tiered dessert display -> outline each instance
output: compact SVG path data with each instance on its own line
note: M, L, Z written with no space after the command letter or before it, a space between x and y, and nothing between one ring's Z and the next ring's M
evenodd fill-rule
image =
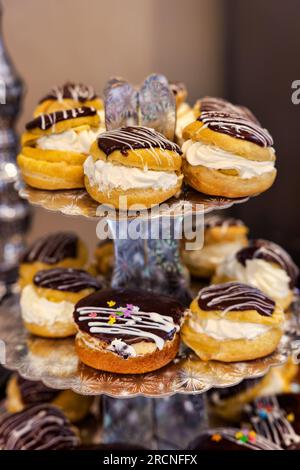
M276 176L272 138L247 108L236 106L219 99L205 98L184 113L184 125L180 120L180 100L184 87L171 85L162 75L150 75L138 90L123 80L111 79L104 89L104 105L90 88L69 84L55 89L42 100L22 139L23 147L18 158L24 182L19 194L33 204L68 215L91 217L97 221L97 236L102 239L105 229L114 240L114 267L110 287L104 288L105 281L81 270L87 260L77 237L44 239L25 255L20 271L21 297L11 296L0 308L1 339L6 343L6 367L17 371L27 380L40 380L48 387L71 390L82 395L104 395L116 398L150 397L161 398L179 394L186 395L202 394L212 388L231 387L245 379L262 377L272 366L284 364L292 353L292 346L299 332L293 312L297 310L297 301L293 304L289 316L285 318L281 303L232 273L217 281L225 283L203 288L190 305L194 294L181 262L180 241L186 219L200 233L204 226L207 213L243 202L270 187ZM279 247L260 242L243 255L242 265L247 260L269 262L281 283L294 287L296 268ZM54 317L58 312L53 303L67 304L72 315L51 324L38 320L40 304ZM242 250L247 242L244 229L237 228L228 240ZM211 225L211 236L217 237L220 226L219 222ZM210 264L206 266L211 276L216 267ZM64 256L59 258L56 253L63 245ZM290 275L286 279L281 271Z

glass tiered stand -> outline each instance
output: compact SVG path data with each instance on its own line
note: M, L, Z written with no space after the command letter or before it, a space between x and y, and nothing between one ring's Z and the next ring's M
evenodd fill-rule
M203 362L191 351L183 347L174 361L160 370L140 375L121 375L93 370L79 362L75 352L73 339L51 340L31 336L24 328L20 317L18 296L10 296L0 307L0 338L5 348L5 365L8 369L16 370L24 377L31 380L41 380L48 386L59 389L71 389L82 395L101 395L103 407L103 431L102 440L106 442L121 441L161 449L184 449L187 445L207 423L205 399L205 392L214 387L227 387L237 384L247 378L255 378L266 374L270 367L284 364L291 353L298 331L295 321L291 320L278 348L273 354L258 360L226 364L215 361ZM206 213L226 208L247 199L233 200L201 195L188 188L184 188L181 194L151 211L107 213L104 208L97 205L84 190L64 191L42 191L23 186L18 193L32 204L68 215L94 218L98 236L102 236L106 222L115 247L115 265L111 283L113 287L137 287L176 297L188 306L193 292L180 261L179 246L183 226L188 218L191 227L196 220L200 231ZM168 92L166 80L159 76L150 76L139 91L139 104L142 108L142 113L134 113L137 91L125 82L110 81L105 91L107 127L116 127L126 122L135 123L138 114L143 115L143 124L158 128L167 135L171 127L175 128L175 112L174 101ZM118 113L112 113L115 94L125 96L126 108L118 109ZM151 97L151 110L147 101L149 93ZM133 240L132 232L141 234ZM168 225L170 237L164 230ZM156 125L154 119L156 113Z

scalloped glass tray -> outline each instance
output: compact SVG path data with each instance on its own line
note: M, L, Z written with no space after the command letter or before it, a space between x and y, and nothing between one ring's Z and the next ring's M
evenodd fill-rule
M33 205L40 206L51 211L57 211L69 216L83 216L91 218L103 216L103 206L94 201L84 189L50 191L35 189L22 183L18 183L18 189L20 197L27 200ZM173 197L164 203L160 205L158 210L152 213L152 217L157 216L172 216L181 215L183 207L190 213L206 213L218 209L226 209L237 203L244 203L249 199L248 197L242 198L232 199L214 196L210 196L199 193L187 186L185 186L178 197ZM134 218L136 214L129 216L124 212L123 218ZM123 214L118 211L119 217Z
M215 361L203 362L189 350L182 350L178 356L173 362L161 369L150 373L138 375L121 375L98 371L88 367L79 362L75 352L73 339L53 340L35 337L26 332L23 326L19 311L18 296L8 297L0 306L0 339L5 342L6 350L6 360L5 367L12 370L16 370L24 377L31 380L41 380L48 386L58 389L70 389L82 395L97 395L102 394L113 397L126 398L138 396L157 397L170 396L176 394L199 394L207 391L213 387L226 387L234 385L247 378L254 378L266 374L270 367L284 364L293 352L293 347L300 333L299 323L300 302L295 303L294 311L287 323L286 332L277 350L272 354L264 358L252 361L227 364Z

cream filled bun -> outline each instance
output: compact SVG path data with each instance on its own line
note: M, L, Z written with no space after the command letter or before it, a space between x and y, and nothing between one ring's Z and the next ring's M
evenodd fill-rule
M75 307L74 316L78 331L75 341L77 354L82 362L96 369L123 374L139 374L159 369L174 359L178 351L180 341L179 332L185 308L177 301L171 298L141 290L121 289L105 289L89 296L78 302Z
M250 241L249 246L241 249L235 253L226 257L216 270L216 274L213 279L213 283L227 282L233 280L245 283L258 288L271 298L284 309L287 309L293 300L293 293L299 273L298 267L295 264L288 253L278 245L269 241L259 239Z
M282 309L276 305L274 301L257 289L237 282L232 282L223 284L210 286L202 289L191 304L189 314L182 328L182 338L185 344L191 348L203 360L217 360L227 362L250 360L266 356L275 350L281 338L284 316Z
M121 196L126 198L127 209L134 204L141 204L147 208L165 201L180 191L183 178L181 174L182 152L178 146L153 129L137 126L129 126L107 132L99 135L90 150L91 155L87 158L84 164L85 184L87 190L91 197L100 203L111 204L118 209L122 203Z
M56 267L75 268L83 268L87 261L88 255L87 248L74 232L55 232L36 239L25 251L22 256L19 271L19 283L21 287L31 283L35 274L39 271L47 269L52 269Z
M181 146L184 141L182 137L182 132L185 127L196 119L197 115L196 110L192 108L186 101L187 95L187 89L184 83L176 81L169 84L170 88L174 95L176 103L176 127L175 132L176 142Z
M183 261L192 275L197 277L208 278L215 274L216 269L225 257L237 251L243 247L248 243L247 237L248 229L241 220L230 217L226 217L216 214L205 217L204 228L204 243L202 248L198 250L185 250L183 244L182 255Z
M200 100L199 116L196 120L184 128L183 133L184 142L182 149L184 154L183 165L183 171L187 183L197 190L206 194L234 198L255 195L268 189L273 183L276 177L275 160L275 153L273 147L273 139L267 130L263 128L248 108L234 105L222 99L207 97Z
M22 137L22 149L17 158L24 181L31 186L40 189L54 190L59 189L71 189L84 187L83 165L91 145L99 134L100 118L95 108L83 106L82 107L57 111L47 114L41 114L25 125L27 130Z
M53 338L60 338L74 335L76 332L76 327L73 320L73 314L74 306L79 300L97 290L101 289L102 285L98 280L85 271L71 268L56 268L37 272L33 279L33 283L28 285L22 290L20 302L22 318L28 331L39 336Z
M39 103L34 112L34 118L42 114L46 114L67 109L77 108L83 106L92 107L100 111L104 112L104 105L103 101L96 93L92 86L79 83L68 82L63 85L53 87L44 97L40 99Z

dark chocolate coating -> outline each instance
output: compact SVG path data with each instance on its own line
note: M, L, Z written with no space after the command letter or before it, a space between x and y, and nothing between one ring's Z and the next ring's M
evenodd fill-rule
M242 380L240 383L234 386L222 388L213 389L208 392L209 400L213 405L217 405L224 400L230 399L255 387L259 383L263 380L263 376L258 378Z
M36 404L46 403L51 401L55 399L60 392L60 391L46 386L40 381L30 381L21 377L19 374L17 378L17 383L21 396L22 401L25 406Z
M45 404L41 405L36 405L26 408L24 411L4 416L0 418L0 446L5 450L70 450L75 448L80 444L79 439L74 432L68 420L59 409L50 405Z
M147 333L152 333L158 336L164 340L171 340L177 331L176 326L180 324L183 315L184 309L183 305L172 298L141 290L125 289L105 289L88 296L78 302L75 307L74 316L75 322L80 330L107 343L111 343L115 339L121 339L128 344L132 344L141 341L152 341L146 336L144 337L126 334L121 332L114 332L114 327L126 328L125 323L131 318L118 317L116 314L116 322L111 325L108 323L111 312L101 312L105 329L112 330L113 334L109 334L105 332L97 333L90 331L89 322L93 322L93 317L88 320L82 321L78 320L87 314L80 313L80 309L86 307L91 307L91 315L93 312L93 307L100 309L107 309L108 306L107 301L114 301L116 311L121 307L125 308L129 303L139 307L140 311L134 314L141 319L131 328L136 328L140 331ZM151 319L142 320L142 312L154 312L158 314L171 317L174 323L174 328L169 332L157 327ZM146 325L143 321L148 322Z
M94 108L90 107L83 106L83 107L64 110L60 111L56 111L52 113L46 114L42 114L38 116L29 122L25 126L27 130L31 130L37 128L42 130L46 130L50 128L57 123L63 121L70 119L74 119L84 117L93 116L97 114L97 112Z
M226 134L232 137L248 141L263 147L273 146L273 139L267 130L262 128L251 111L244 107L234 105L222 99L207 97L201 100L200 111L200 116L196 119L202 122L213 131Z
M79 102L83 103L88 100L92 100L98 97L97 96L92 86L87 86L81 83L75 84L71 82L66 82L63 86L59 86L55 87L46 95L38 102L41 103L47 100L60 101L64 99L72 99Z
M76 258L78 255L78 239L77 235L71 232L56 232L42 237L38 239L29 246L24 253L21 262L26 263L32 263L38 261L47 264L55 264L66 258Z
M247 260L260 259L273 263L274 263L286 271L290 279L290 287L292 288L296 285L299 274L299 270L288 253L284 249L278 245L272 242L260 239L255 240L250 240L248 247L243 248L236 253L236 257L240 264L246 266Z
M270 316L273 314L275 307L275 302L259 290L251 286L237 282L228 282L223 284L213 285L204 288L200 291L198 299L198 304L201 309L207 311L219 310L223 311L227 310L234 311L239 311L256 310L261 316Z
M165 150L173 151L182 156L182 152L179 146L169 140L161 134L153 129L139 126L128 126L117 129L100 134L97 140L98 146L107 156L115 151L119 151L126 156L129 150L158 148Z
M100 281L87 272L83 270L68 268L55 268L53 269L38 271L34 277L33 282L36 286L48 289L52 289L60 291L71 292L78 292L82 290L91 288L97 290L101 289L102 285Z

